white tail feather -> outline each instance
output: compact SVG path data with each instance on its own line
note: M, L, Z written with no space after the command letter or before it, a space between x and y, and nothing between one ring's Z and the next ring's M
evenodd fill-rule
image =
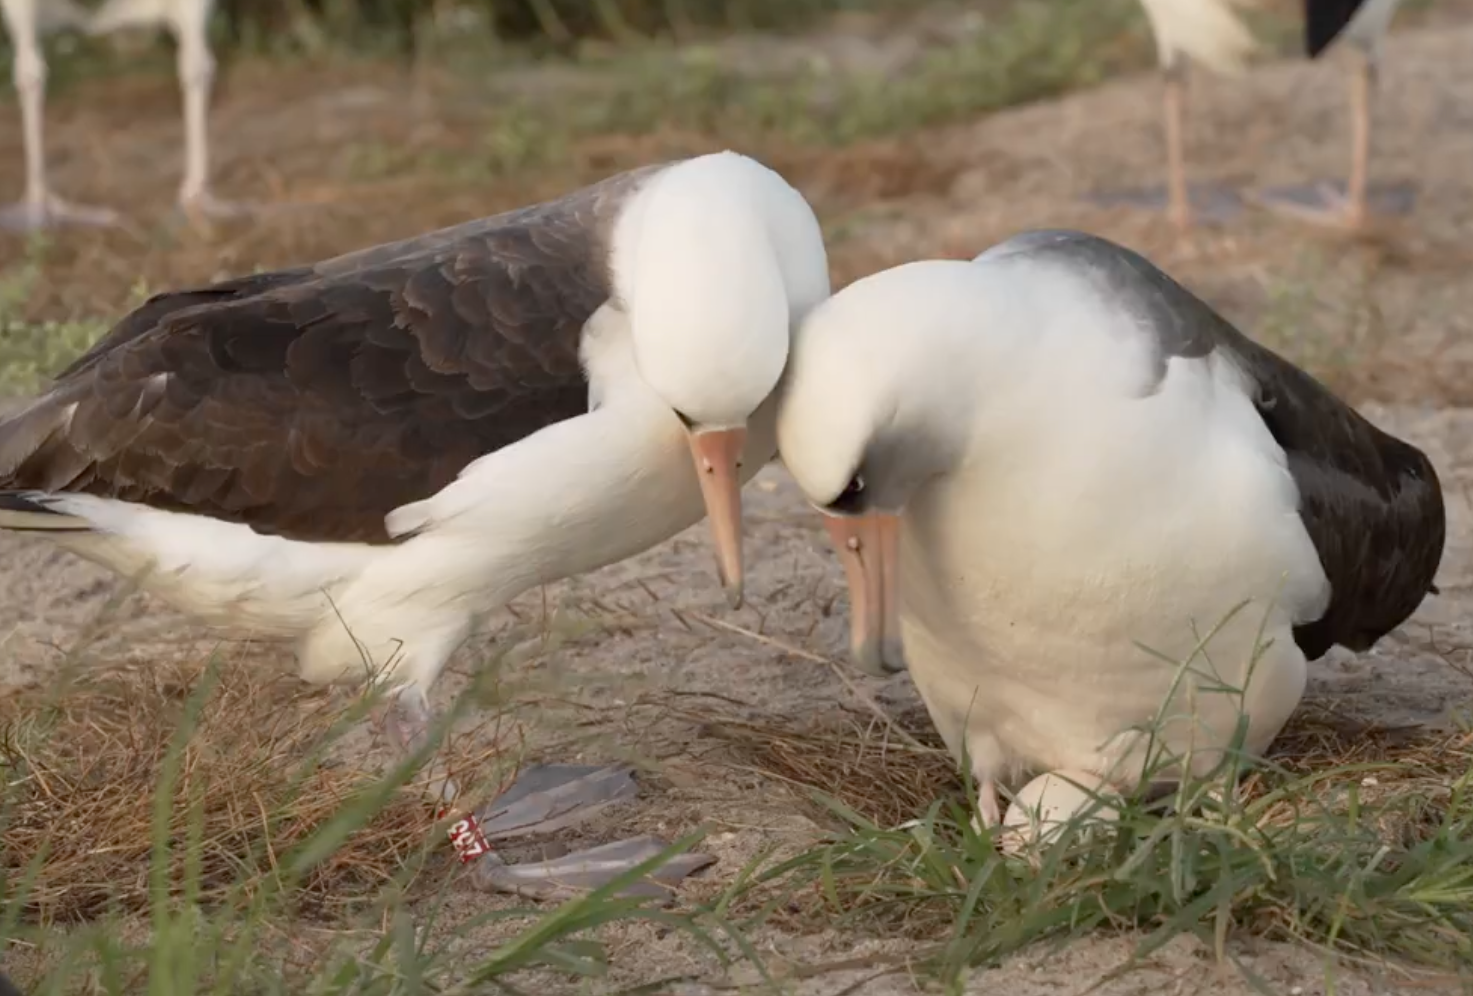
M86 520L78 517L47 512L31 512L0 509L0 530L11 531L51 531L68 532L89 531L92 527Z
M1241 0L1141 0L1155 36L1162 65L1170 65L1177 54L1182 54L1216 72L1235 73L1243 70L1249 56L1259 47L1257 41L1232 8L1252 5Z

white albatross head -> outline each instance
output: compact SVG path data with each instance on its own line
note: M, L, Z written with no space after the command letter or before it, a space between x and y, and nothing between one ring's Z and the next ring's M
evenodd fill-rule
M850 592L851 654L857 667L881 677L905 669L899 622L899 546L902 512L919 488L956 466L966 451L978 392L973 384L977 315L967 304L977 298L977 268L970 262L940 260L911 263L886 270L852 283L813 310L797 332L779 397L777 436L781 460L809 501L820 511L843 564Z
M685 424L717 550L719 574L733 607L741 605L743 580L739 460L746 443L748 420L772 394L787 363L792 327L830 294L828 263L819 222L804 197L778 174L748 157L727 151L683 161L656 175L635 197L614 229L612 263L618 302L628 316L637 371Z

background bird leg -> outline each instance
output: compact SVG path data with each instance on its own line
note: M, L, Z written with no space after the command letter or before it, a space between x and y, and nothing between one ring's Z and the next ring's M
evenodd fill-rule
M1164 70L1163 105L1167 155L1168 217L1179 232L1186 232L1192 225L1192 215L1185 173L1183 122L1185 94L1185 60L1177 56Z
M1187 234L1200 217L1223 222L1242 210L1241 197L1236 191L1219 183L1188 183L1186 175L1185 134L1187 60L1179 54L1172 54L1162 66L1162 115L1166 153L1165 184L1137 190L1097 190L1086 195L1087 200L1101 207L1127 207L1165 213L1181 236Z
M1374 50L1366 49L1361 53L1350 79L1352 122L1352 152L1345 208L1345 223L1352 228L1359 228L1366 221L1368 174L1371 123L1370 116L1370 95L1377 78L1377 62Z
M192 223L203 226L210 218L238 217L252 212L256 209L247 204L222 201L216 198L210 188L208 120L209 103L216 70L216 61L208 43L207 29L212 0L179 0L169 25L177 40L177 67L184 107L184 172L178 196L180 207Z
M13 79L20 107L26 176L25 194L20 202L0 210L0 229L31 231L63 224L112 225L119 222L119 216L109 209L70 204L53 195L49 190L44 143L44 109L47 67L40 45L40 26L37 19L37 0L0 0L0 13L13 44Z
M1371 96L1378 77L1378 55L1372 47L1357 47L1356 64L1349 77L1349 99L1351 115L1351 151L1349 171L1343 194L1337 182L1325 180L1273 188L1253 198L1262 206L1277 213L1311 223L1354 230L1362 228L1370 218L1369 158L1371 135ZM1410 191L1404 188L1382 191L1383 196L1378 195L1377 211L1403 213L1411 206Z

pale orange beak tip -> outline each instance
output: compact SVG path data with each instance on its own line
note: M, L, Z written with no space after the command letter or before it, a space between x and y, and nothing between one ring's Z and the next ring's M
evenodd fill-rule
M746 428L701 431L690 434L690 444L717 554L718 575L732 609L740 608L744 602L744 573L742 553L740 480L739 465L746 440Z
M907 669L899 624L899 572L898 567L900 522L897 516L874 513L853 517L827 515L824 522L839 554L849 587L851 630L850 651L853 664L864 673L883 678Z

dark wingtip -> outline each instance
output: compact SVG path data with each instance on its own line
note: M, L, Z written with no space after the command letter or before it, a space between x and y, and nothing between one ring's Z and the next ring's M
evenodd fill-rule
M40 492L19 490L15 491L0 491L0 530L12 532L81 532L90 531L91 523L48 506L42 500L45 496Z
M1303 9L1305 24L1303 41L1305 53L1309 59L1316 59L1330 47L1351 21L1362 4L1363 0L1304 0Z
M37 492L25 491L0 491L0 511L47 515L54 515L61 514L35 500L34 496Z

